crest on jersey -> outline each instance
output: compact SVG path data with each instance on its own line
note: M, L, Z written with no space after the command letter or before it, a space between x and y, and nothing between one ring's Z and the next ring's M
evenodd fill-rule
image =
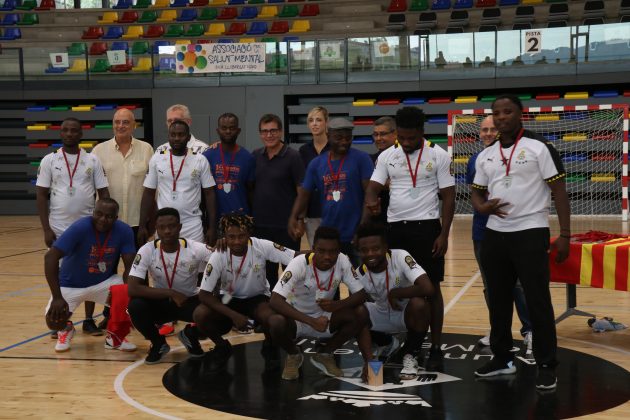
M519 154L517 156L517 160L524 160L526 158L525 154L525 150L521 150Z
M410 267L408 268L413 269L417 267L417 264L413 257L412 257L409 255L408 254L405 258L405 263Z
M292 278L292 272L286 270L280 280L281 284L284 285Z
M88 167L86 170L86 175L88 176L92 176L93 170L91 167Z
M286 250L287 249L283 246L274 242L273 245L275 248L282 252L285 252Z
M133 264L134 265L138 265L140 263L142 256L139 254L138 253L135 257Z
M213 266L209 263L208 263L205 270L205 276L210 276L213 270Z
M433 169L433 167L432 162L429 162L426 166L425 168L427 172L431 172Z

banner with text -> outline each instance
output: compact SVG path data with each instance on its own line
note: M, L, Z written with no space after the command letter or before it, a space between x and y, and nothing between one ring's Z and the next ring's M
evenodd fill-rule
M214 43L212 44L189 44L176 46L176 72L189 74L204 73L227 72L265 72L265 43Z

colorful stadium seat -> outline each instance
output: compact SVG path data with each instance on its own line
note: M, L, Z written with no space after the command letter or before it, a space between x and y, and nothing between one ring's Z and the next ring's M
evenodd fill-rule
M287 21L274 21L271 27L268 32L270 34L283 34L288 32L289 30L289 25Z
M499 5L503 7L512 6L517 6L520 4L520 0L500 0L499 3Z
M307 32L310 31L310 21L308 20L294 20L292 24L291 29L288 31L291 33Z
M176 20L177 18L177 11L175 10L163 10L160 14L156 21L159 22L172 22Z
M133 23L137 21L138 19L138 13L135 11L125 11L122 15L117 21L119 23Z
M305 17L318 16L320 12L319 5L317 4L305 4L299 14L300 16Z
M103 27L97 26L92 26L87 29L87 30L83 32L82 39L97 39L101 38L104 34L104 32Z
M143 36L145 38L155 38L162 37L164 33L164 27L161 25L150 25L147 31Z
M267 33L268 29L267 22L263 21L254 21L250 26L249 30L247 31L247 35L262 35Z
M412 0L411 4L409 8L409 11L415 11L413 12L429 10L429 7L428 0Z
M150 57L141 57L138 61L136 65L130 70L133 72L150 72L152 68L152 62Z
M116 12L104 12L102 16L98 21L99 24L110 24L114 23L118 21L118 13Z
M112 43L110 47L110 51L117 51L115 50L121 51L125 51L125 52L129 50L129 46L128 42L124 41L116 41Z
M241 8L241 12L238 16L237 18L240 19L254 19L256 18L258 14L258 10L256 6L243 6L245 7Z
M193 0L189 7L204 7L208 5L208 0Z
M187 7L189 3L189 1L187 0L174 0L174 1L170 3L170 7L176 8L181 7Z
M390 0L390 3L387 9L387 12L391 13L400 12L405 12L407 9L407 5L406 0Z
M473 0L456 0L452 7L455 9L466 9L474 7Z
M132 44L131 50L131 54L134 55L140 55L149 53L149 42L147 41L137 41Z
M278 15L279 18L290 18L298 16L299 12L299 10L298 6L294 5L286 5L284 6L283 6L279 14Z
M228 29L225 33L225 35L242 35L246 33L247 29L246 24L241 22L235 22L231 23Z
M25 13L24 15L23 13L21 20L16 24L21 25L31 25L38 24L39 22L39 18L38 14L34 13Z
M144 8L148 8L152 6L151 0L137 0L136 4L131 6L135 9Z
M155 0L155 2L149 7L154 8L166 8L170 6L170 0Z
M431 10L445 10L450 9L451 5L451 1L449 0L433 0L431 6Z
M218 12L216 8L206 8L202 9L201 14L198 16L197 20L213 20L217 18Z
M9 26L17 24L19 21L19 15L16 13L11 13L9 14L5 14L0 25L5 26Z
M238 14L237 8L233 7L225 7L223 8L222 8L217 18L223 20L229 20L236 19Z
M86 59L82 58L78 58L73 61L71 66L68 68L67 72L74 73L85 73L87 69Z
M11 11L15 9L17 4L16 1L17 0L4 0L2 7L0 7L0 11Z
M15 28L11 27L5 29L3 34L0 36L0 40L4 40L8 41L11 40L20 39L21 37L21 32L19 28Z
M111 8L116 9L127 9L131 7L133 3L132 4L132 0L118 0L116 4Z
M180 15L176 20L181 22L194 21L197 19L197 9L193 8L190 8L182 10Z
M496 5L496 0L477 0L476 6L477 8L488 7L495 7Z
M245 4L245 0L228 0L228 4L231 5L240 5Z
M89 51L89 55L100 55L105 54L108 48L106 42L102 42L98 41L100 42L93 42L90 46Z
M185 36L190 37L194 37L203 36L205 29L204 25L201 23L194 23L190 24L184 35Z
M120 26L109 26L107 32L100 38L103 39L117 39L123 36L123 28Z
M113 72L130 72L133 66L133 61L131 58L127 58L125 64L113 65L110 67L110 71Z
M34 9L37 10L48 10L55 9L56 7L55 0L41 0L40 4Z
M139 18L137 23L151 23L156 21L157 19L157 14L155 11L151 10L145 10Z
M35 0L24 0L21 5L17 6L16 7L17 10L33 10L36 6L37 8L37 1Z
M179 37L183 35L184 33L184 26L181 24L172 24L167 27L166 33L162 36L167 37Z
M73 42L67 49L68 55L71 56L80 56L84 55L86 51L86 47L85 43L79 42Z
M206 36L216 36L224 34L226 30L225 25L224 23L214 23L210 24L207 30L204 34Z
M100 59L96 59L95 63L89 69L90 73L101 73L109 71L110 66L108 60L105 58L98 58Z
M278 12L278 10L277 6L273 5L274 6L267 5L262 7L260 12L258 16L260 18L269 18L277 16Z

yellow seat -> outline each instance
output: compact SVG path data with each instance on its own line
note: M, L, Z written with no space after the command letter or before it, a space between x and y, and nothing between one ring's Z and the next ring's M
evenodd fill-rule
M83 149L90 149L94 147L99 142L96 140L92 140L94 141L83 141L79 143L79 147Z
M102 18L98 20L99 25L100 24L108 24L117 22L118 18L118 13L116 12L104 12Z
M133 26L129 26L126 33L121 37L124 39L134 39L142 37L143 33L143 26L134 25Z
M221 35L225 32L226 28L224 23L211 23L208 28L204 34L206 36L214 36Z
M275 6L263 6L261 9L260 13L258 14L258 18L267 18L274 17L278 14L278 10L277 6L273 5Z
M68 68L67 72L71 72L84 73L87 71L87 67L86 60L82 58L78 58L73 61L72 66Z
M77 105L79 106L75 106L71 107L71 110L77 112L87 112L91 111L93 106L87 105Z
M456 157L453 159L454 163L461 164L467 164L469 160L469 158L468 156L464 156L462 157Z
M557 114L539 114L541 115L536 115L535 118L536 121L559 121L560 119L559 115Z
M239 41L239 43L251 43L256 42L256 39L254 38L240 38Z
M544 3L544 0L522 0L521 4L524 5L531 5L540 4Z
M592 183L593 182L613 182L616 180L616 176L614 174L606 173L594 173L591 178Z
M190 44L192 43L191 40L187 39L179 39L174 43L177 45L181 45Z
M469 123L476 123L477 121L477 117L471 116L459 116L455 119L458 124Z
M132 67L131 71L134 72L150 72L152 69L152 61L150 57L141 57L138 61L136 66Z
M46 131L48 128L48 124L34 124L32 125L28 125L27 127L27 131Z
M455 103L472 103L477 102L478 98L477 96L460 96L455 99Z
M210 3L212 5L224 5L228 4L228 0L211 0Z
M150 7L153 8L168 8L170 5L170 0L155 0L155 3Z
M564 99L588 99L589 95L588 96L588 92L568 92L564 94Z
M176 10L163 10L157 20L157 22L170 22L175 21L177 17L177 13Z
M294 20L291 28L289 31L290 33L307 32L310 30L310 21L308 20Z
M351 104L354 106L374 106L376 99L360 99L355 101Z
M562 140L565 141L586 141L587 139L587 135L583 133L570 133L563 135Z

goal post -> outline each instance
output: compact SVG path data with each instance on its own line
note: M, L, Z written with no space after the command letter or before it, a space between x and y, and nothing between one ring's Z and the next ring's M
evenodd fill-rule
M628 105L624 104L588 105L536 107L523 108L523 127L541 135L553 144L560 155L567 173L566 184L571 206L571 215L620 215L625 222L628 218ZM470 187L466 182L465 176L468 160L476 153L484 149L479 137L480 122L491 113L491 109L449 110L448 119L448 150L453 161L454 175L456 179L456 214L471 214Z

